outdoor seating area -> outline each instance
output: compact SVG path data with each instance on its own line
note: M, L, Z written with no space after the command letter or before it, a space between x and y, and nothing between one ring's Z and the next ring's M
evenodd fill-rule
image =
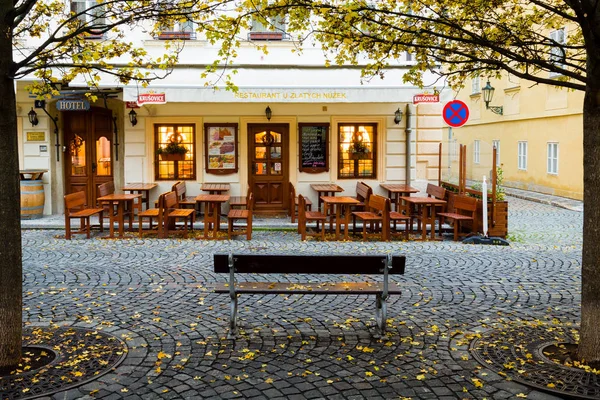
M429 183L422 196L419 189L406 185L383 183L374 187L359 180L353 193L347 193L341 186L331 183L310 184L313 193L298 193L292 183L288 184L289 191L288 214L292 223L284 229L295 227L300 240L344 241L444 240L444 235L456 241L468 235L475 224L474 198L466 196L456 197L449 206L445 188ZM232 239L245 236L245 240L251 240L256 216L256 197L248 187L245 196L229 196L230 185L226 183L204 183L199 186L201 193L195 196L189 196L190 182L180 181L173 184L170 191L157 194L152 191L159 186L154 183L130 183L123 187L119 194L114 184L111 180L97 187L97 205L93 208L86 208L84 193L65 195L65 211L65 227L68 231L68 238L75 233L85 233L88 238L93 227L104 231L103 221L108 220L108 238L145 237L156 235L159 239L174 236L207 240ZM80 230L72 230L73 219L80 219ZM312 206L310 199L316 194L318 198L316 211ZM150 199L157 195L153 208L149 208ZM92 224L91 218L98 218L98 224ZM269 218L259 213L258 218Z

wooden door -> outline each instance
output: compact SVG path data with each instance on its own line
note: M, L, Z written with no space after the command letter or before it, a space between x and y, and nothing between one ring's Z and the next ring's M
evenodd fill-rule
M254 208L255 212L272 213L279 213L288 210L289 157L288 153L289 143L289 126L285 124L248 124L248 159L249 163L248 174L248 182L255 199Z
M64 143L67 149L64 153L65 185L65 194L81 191L86 192L87 205L96 205L96 189L98 185L113 180L113 145L114 130L111 110L93 107L86 111L63 112L64 130Z

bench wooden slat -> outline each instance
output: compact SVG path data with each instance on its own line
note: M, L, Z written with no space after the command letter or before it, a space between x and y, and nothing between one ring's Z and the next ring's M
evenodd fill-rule
M283 255L250 254L246 255L234 255L236 273L289 273L312 274L381 274L384 266L385 255L320 255L316 256L306 255ZM228 254L214 254L214 273L229 273ZM406 260L405 256L394 256L389 274L404 274Z
M374 282L370 283L364 282L342 282L334 283L330 282L312 283L280 282L238 282L235 287L236 293L245 293L249 294L253 293L272 294L328 294L335 295L339 294L348 295L357 294L372 295L380 294L383 289L383 284L379 282ZM229 293L230 289L228 283L217 283L214 287L214 293ZM398 284L389 283L388 294L401 295L401 288Z

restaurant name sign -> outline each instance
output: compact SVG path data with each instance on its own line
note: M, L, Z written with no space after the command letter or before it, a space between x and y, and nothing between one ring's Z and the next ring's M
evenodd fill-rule
M78 111L89 110L91 104L86 100L81 99L79 100L58 100L56 103L56 107L58 111Z
M165 104L166 102L166 94L164 93L144 93L138 95L137 102L138 105L149 104Z
M235 93L235 98L240 99L253 99L276 100L313 100L336 99L340 100L347 99L347 93L338 91L319 92L315 91L294 92L292 91L239 91Z
M413 104L424 103L435 103L439 102L439 94L419 94L413 96Z

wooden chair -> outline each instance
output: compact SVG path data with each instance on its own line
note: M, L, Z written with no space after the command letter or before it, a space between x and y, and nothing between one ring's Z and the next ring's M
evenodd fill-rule
M186 181L179 181L172 186L172 191L175 191L177 195L179 207L184 208L189 208L196 209L197 203L194 196L186 196Z
M162 206L164 199L164 194L161 194L156 202L157 207L143 211L139 212L138 216L139 236L142 237L143 231L143 221L146 217L149 221L149 227L146 233L157 233L159 237L163 237L162 231L164 227L164 219L162 211L163 210ZM156 226L153 226L153 220L156 220Z
M407 241L409 238L409 233L411 226L412 228L411 221L411 217L402 213L398 211L390 211L389 215L390 223L392 224L390 232L390 236L397 236L404 235L404 237ZM397 224L400 222L404 222L405 226L404 232L398 230Z
M381 226L381 239L384 241L388 241L390 237L390 199L377 195L371 195L369 197L367 209L370 211L365 211L353 212L352 214L362 221L363 228L362 232L363 240L366 240L368 236L367 229L369 226L373 235L380 231L379 227Z
M176 191L171 191L163 195L162 208L159 200L159 215L162 214L164 221L163 237L166 237L169 233L177 230L177 226L176 224L178 220L183 220L183 224L181 227L184 231L183 236L187 239L188 231L188 227L187 222L189 221L190 230L193 230L193 224L195 221L195 209L180 209Z
M453 240L457 242L460 234L461 236L460 229L462 221L474 221L477 204L477 199L471 197L460 195L454 196L454 212L444 212L437 214L443 219L449 219L453 223L454 229L454 235ZM439 234L442 235L442 226L440 222Z
M446 200L446 189L439 186L428 183L426 190L427 196L442 200ZM442 205L436 205L436 215L440 215L438 214L446 211L446 204ZM443 217L439 217L437 218L440 229L440 234L443 220ZM434 230L436 226L432 226L431 229Z
M228 239L232 239L232 236L241 235L245 234L248 241L252 239L252 215L253 211L254 199L253 194L249 192L247 199L246 209L230 209L230 210L227 216L228 220ZM236 227L235 222L238 221L245 221L245 225Z
M229 203L230 209L242 208L242 209L247 207L248 203L248 198L250 197L251 191L250 187L249 186L246 193L246 196L236 196L230 197L230 199Z
M114 182L110 181L100 185L97 188L97 198L116 193L115 192L115 187ZM105 212L106 216L115 215L117 215L117 206L109 202L105 202L99 201L97 205L103 208Z
M290 207L291 223L295 223L298 216L299 204L299 199L296 194L295 188L294 188L293 184L289 183L290 203ZM305 202L305 211L312 211L312 203L310 199L304 198Z
M325 224L327 217L325 214L319 211L307 211L307 206L306 200L303 195L298 194L298 225L302 240L305 241L307 236L320 236L323 241L325 240ZM316 222L316 229L315 233L307 233L307 222ZM319 225L321 225L320 233L319 230Z
M92 215L98 215L100 228L101 233L103 230L103 218L104 208L88 208L86 205L86 194L82 191L64 195L65 217L65 228L66 232L65 236L67 240L71 240L72 234L81 234L85 233L87 238L90 239L90 230L91 226L90 219ZM80 221L80 229L77 231L71 231L71 219L76 219L77 217Z
M353 211L357 212L364 211L369 198L373 193L372 188L363 182L357 182L356 189L356 194L355 198L361 202L353 207ZM353 223L353 232L356 232L356 217L353 213L352 217Z

